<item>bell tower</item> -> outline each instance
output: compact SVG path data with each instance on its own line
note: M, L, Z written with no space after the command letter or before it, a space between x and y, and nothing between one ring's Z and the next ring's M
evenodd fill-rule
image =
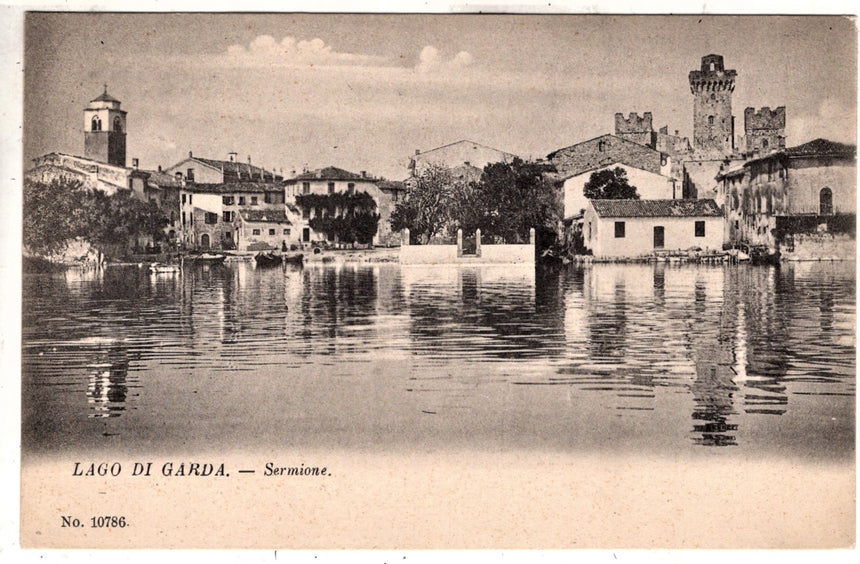
M97 161L122 167L126 167L126 112L120 109L120 101L107 94L107 84L103 94L91 101L84 110L84 118L85 146L84 157Z
M696 152L719 156L730 155L734 150L734 127L731 102L737 74L736 70L725 70L723 56L714 54L703 56L700 70L688 73L691 92L694 96L693 128L694 134L694 148Z

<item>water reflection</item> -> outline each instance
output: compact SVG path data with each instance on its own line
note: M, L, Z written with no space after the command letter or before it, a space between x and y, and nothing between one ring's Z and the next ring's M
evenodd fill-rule
M640 448L674 451L716 446L749 451L792 448L819 453L849 453L853 450L855 376L853 263L788 264L773 268L655 264L611 264L555 270L514 267L432 268L349 264L257 269L248 263L209 266L188 264L180 273L151 275L145 268L129 267L92 272L25 276L23 330L24 440L29 447L49 449L103 437L150 444L157 440L182 445L255 440L337 445L464 444L473 448Z

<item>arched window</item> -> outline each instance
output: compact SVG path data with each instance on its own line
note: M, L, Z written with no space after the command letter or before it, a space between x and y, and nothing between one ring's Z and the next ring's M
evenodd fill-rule
M762 147L763 149L767 149L768 147L768 141L769 140L766 139L762 140Z
M715 93L711 93L710 98L712 101L716 99Z
M605 152L606 150L606 145L607 147L606 141L601 140L598 144L598 148L599 152Z
M122 121L120 117L116 116L114 119L113 123L113 127L114 131L122 133Z
M714 117L715 116L712 115L708 116L708 125L714 125Z
M93 131L100 131L101 129L101 121L99 117L100 116L95 116L92 118L91 129Z
M828 187L824 187L820 192L819 198L820 214L823 215L829 215L833 213L832 190Z

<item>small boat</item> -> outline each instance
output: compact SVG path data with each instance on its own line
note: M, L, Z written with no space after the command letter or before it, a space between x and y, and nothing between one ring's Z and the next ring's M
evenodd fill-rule
M255 256L255 260L258 267L264 267L277 266L283 264L283 256L269 252L267 253L259 253Z
M213 264L220 264L224 262L227 256L223 254L201 253L203 254L189 255L184 259L192 261L196 263Z
M149 268L151 273L155 274L164 273L176 273L180 272L180 266L176 264L152 263Z
M301 265L303 264L303 256L302 252L297 254L283 255L283 261L288 264Z

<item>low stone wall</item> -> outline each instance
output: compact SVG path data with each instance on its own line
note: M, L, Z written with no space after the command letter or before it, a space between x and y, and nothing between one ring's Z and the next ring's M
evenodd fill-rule
M851 234L822 232L820 233L807 233L790 235L786 236L780 246L780 260L795 261L822 260L856 260L856 240Z
M457 245L406 245L400 247L400 262L403 264L451 264L457 262Z
M482 245L481 252L480 262L486 263L499 264L503 263L512 264L533 264L535 261L535 251L533 245L523 244L518 245L514 244L500 244L498 245Z

